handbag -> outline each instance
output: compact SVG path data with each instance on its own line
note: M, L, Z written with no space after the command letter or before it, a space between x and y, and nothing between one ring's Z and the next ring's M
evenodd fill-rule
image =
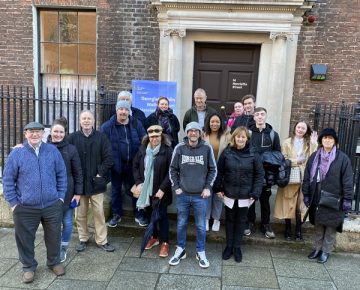
M289 180L289 184L300 184L301 182L301 172L300 167L291 167Z
M318 205L322 206L339 211L340 210L341 198L341 197L332 193L328 192L324 190L321 190L320 195L320 200L318 204Z

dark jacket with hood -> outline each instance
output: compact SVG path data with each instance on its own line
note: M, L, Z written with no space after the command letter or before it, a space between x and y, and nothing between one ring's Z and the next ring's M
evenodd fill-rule
M117 117L115 114L110 119L101 126L101 131L107 136L110 141L112 149L113 161L114 161L112 169L120 174L122 171L122 163L131 164L133 159L139 148L141 144L142 139L146 134L146 133L142 125L138 120L133 118L134 117L129 116L129 121L127 125L120 124L116 121Z
M94 129L89 136L84 135L81 130L73 133L69 135L68 139L69 143L75 146L79 154L83 176L83 188L82 193L86 195L91 195L95 194L93 188L94 190L94 181L97 174L101 175L101 178L108 181L109 179L109 173L113 163L112 150L111 145L106 135Z
M242 149L238 149L234 147L228 146L221 155L217 164L218 172L213 190L215 193L220 192L224 192L225 196L234 199L247 199L251 197L255 199L258 199L261 193L262 189L264 175L264 171L261 159L257 153L251 152L249 145L247 145Z
M303 196L308 196L311 201L309 212L310 223L336 227L339 232L342 232L342 227L344 215L342 208L343 199L353 200L353 172L350 160L344 152L337 150L335 159L331 164L325 177L321 182L321 189L333 194L341 198L341 204L339 210L335 210L318 205L320 199L320 195L317 190L317 180L315 176L312 182L310 182L310 172L317 152L314 152L310 157L306 165L302 187Z
M178 143L179 142L178 137L178 133L180 129L180 126L179 121L175 114L171 113L170 115L169 113L169 121L171 129L171 133L170 136L172 140L171 141L171 145L173 149ZM147 117L149 127L153 125L161 125L159 122L159 117L158 117L156 112L154 112Z
M173 150L170 146L163 143L161 145L159 153L155 157L154 162L154 166L153 185L152 196L154 197L157 191L160 189L164 192L164 196L161 200L161 206L169 206L172 202L172 197L171 184L169 178L169 168L171 160ZM145 179L144 175L145 169L144 158L145 160L147 146L143 144L140 148L133 161L133 173L136 186L137 185L143 183Z
M217 174L216 162L212 148L210 144L200 139L195 147L190 146L187 136L182 143L181 141L175 148L173 154L169 172L171 184L173 189L176 190L180 188L183 192L190 194L201 194L204 188L211 190Z
M231 134L237 128L241 126L248 128L249 128L255 125L255 122L253 118L253 115L246 115L244 114L236 118L235 121L231 128Z
M64 209L69 208L73 195L81 195L83 188L83 176L82 172L81 163L78 152L75 146L71 144L70 145L66 138L62 141L54 144L51 140L51 136L49 134L48 142L56 146L60 152L63 158L65 164L67 175L67 190L65 195L64 204Z
M266 123L266 125L264 129L260 131L256 126L256 124L254 124L248 128L251 130L251 135L250 144L253 149L258 153L261 155L263 152L268 151L274 150L279 151L281 152L281 148L280 139L278 133L272 129L272 127L270 124ZM270 132L273 131L274 137L273 141Z

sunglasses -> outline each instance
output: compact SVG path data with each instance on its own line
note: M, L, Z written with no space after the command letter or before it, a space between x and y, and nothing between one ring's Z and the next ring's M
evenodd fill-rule
M150 134L155 133L162 133L162 130L158 129L151 129L149 130L146 131Z

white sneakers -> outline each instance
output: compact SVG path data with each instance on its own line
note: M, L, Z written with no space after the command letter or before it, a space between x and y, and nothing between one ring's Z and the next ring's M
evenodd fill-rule
M214 220L212 227L212 231L217 232L220 230L220 221L218 220Z
M199 262L199 266L202 268L208 268L210 264L209 263L209 262L206 257L205 252L206 251L201 251L203 252L197 252L196 254L196 258Z
M209 219L206 219L206 231L209 231Z

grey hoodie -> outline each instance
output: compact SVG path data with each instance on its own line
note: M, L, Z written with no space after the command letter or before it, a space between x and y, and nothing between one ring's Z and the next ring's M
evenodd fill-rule
M173 190L181 189L183 192L191 194L200 194L206 188L211 190L217 174L217 168L213 150L210 144L200 139L198 143L195 147L191 147L186 136L183 142L180 142L174 149L169 171L169 175Z

